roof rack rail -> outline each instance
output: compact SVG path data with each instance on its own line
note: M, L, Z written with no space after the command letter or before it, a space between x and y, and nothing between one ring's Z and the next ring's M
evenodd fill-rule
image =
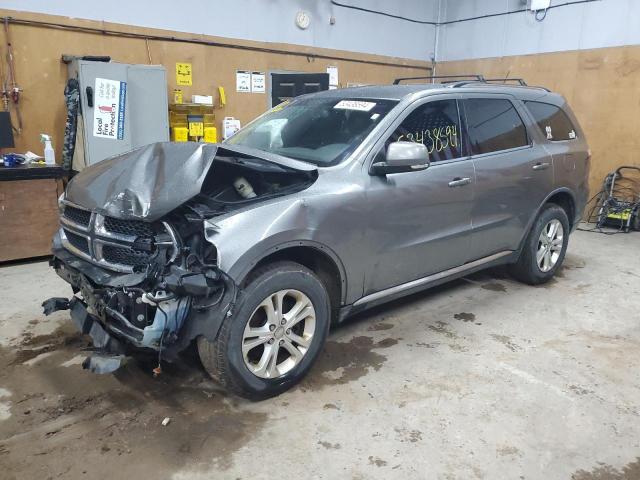
M396 78L393 83L393 85L399 85L402 81L413 80L431 80L431 83L436 83L432 80L439 79L446 79L450 82L454 81L454 79L473 79L473 81L484 82L485 80L483 76L479 74L471 74L469 75L448 75L426 76L410 77ZM440 82L443 83L449 83L447 82Z
M501 83L505 84L509 82L514 82L518 84L518 86L524 86L524 87L528 86L524 79L518 78L506 78L508 79L500 78L493 78L487 79L483 78L482 80L462 81L456 82L449 86L452 88L458 88L469 84L480 83L490 84L488 83Z
M525 80L521 78L492 78L490 79L485 79L484 82L491 83L502 83L515 82L519 84L521 86L528 86Z
M496 83L507 83L507 81L513 81L519 84L514 86L520 89L520 87L543 90L547 92L552 92L548 88L539 86L531 86L527 84L524 80L520 79L509 79L508 78L506 82L505 79L489 79L482 81L461 81L452 83L447 86L450 88L458 88L466 86L471 86L475 85L480 84L484 86L489 86Z

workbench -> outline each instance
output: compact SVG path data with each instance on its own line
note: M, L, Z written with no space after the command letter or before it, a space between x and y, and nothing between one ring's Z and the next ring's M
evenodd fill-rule
M63 190L62 179L66 173L61 167L35 165L8 168L0 166L0 262L49 255L53 236L58 227L58 214L57 199Z

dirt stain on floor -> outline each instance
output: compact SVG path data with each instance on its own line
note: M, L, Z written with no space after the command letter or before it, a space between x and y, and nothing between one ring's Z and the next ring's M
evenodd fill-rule
M428 325L429 329L450 339L457 339L458 337L456 333L449 329L449 324L441 321L437 321L434 325Z
M194 469L215 467L222 470L231 466L233 454L255 436L267 422L267 414L248 409L249 403L222 393L196 363L187 358L184 363L163 366L164 374L154 379L151 370L155 364L143 359L130 361L114 375L96 375L82 370L80 366L65 367L60 364L79 353L87 340L73 333L66 326L48 335L26 335L17 349L0 348L0 385L12 394L2 400L10 404L10 417L0 423L0 448L4 479L41 478L120 478L136 476L140 478L162 478L187 466ZM46 360L31 366L23 364L44 351L51 352ZM166 416L172 420L163 427L161 422ZM116 472L113 468L115 461L121 466Z
M11 365L21 364L33 359L42 354L66 348L80 350L89 346L89 341L69 325L65 325L58 328L50 334L40 335L36 336L30 332L23 333L21 340L17 349L14 353L15 355Z
M513 446L506 445L496 449L496 453L501 456L522 456L522 453L517 447Z
M496 292L506 292L507 290L506 286L504 284L497 282L489 282L491 283L486 283L481 286L482 289L491 291Z
M392 329L394 326L394 324L386 322L379 322L377 323L372 325L367 329L370 331L382 331Z
M327 386L347 384L364 376L371 370L378 371L386 360L386 356L373 350L385 349L397 344L398 340L394 338L386 338L375 343L372 337L364 336L356 336L347 342L327 341L323 350L315 365L307 377L301 382L300 387L304 390L317 390Z
M369 463L370 465L374 465L377 467L383 467L388 465L388 462L378 457L370 456L368 457Z
M507 348L513 352L517 352L517 351L521 350L521 347L513 342L513 340L509 337L505 335L491 334L491 337L497 342L502 344Z
M402 443L406 442L415 443L423 439L423 433L419 430L413 429L409 429L402 427L397 427L394 429L400 442Z
M628 464L619 469L607 464L600 463L590 471L579 470L571 475L571 480L636 480L640 479L640 457L637 457L635 461Z
M585 268L587 263L584 258L576 255L570 254L572 255L567 255L563 263L562 269L571 270L576 269L580 269Z
M338 443L333 444L329 442L323 441L318 441L317 443L326 449L331 450L336 450L341 449L341 445Z
M460 313L454 314L454 318L457 320L461 320L465 322L472 322L476 319L475 314L466 312L462 312Z
M536 285L532 285L533 288L543 288L541 289L553 288L558 282L558 281L556 277L552 277L544 283Z

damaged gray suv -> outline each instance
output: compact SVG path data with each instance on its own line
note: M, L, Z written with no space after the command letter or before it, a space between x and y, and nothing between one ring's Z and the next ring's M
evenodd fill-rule
M238 395L256 399L277 395L303 378L321 352L331 324L362 310L488 267L507 263L516 278L533 285L548 281L562 264L570 235L580 218L586 201L589 153L582 130L563 98L542 88L498 86L480 82L459 82L450 84L359 87L302 96L273 108L222 144L158 143L101 162L74 176L60 200L60 228L53 242L52 267L73 287L72 299L53 298L44 303L46 313L67 308L80 331L91 336L95 347L83 366L97 372L114 372L127 356L146 351L168 360L195 343L203 365L213 378Z

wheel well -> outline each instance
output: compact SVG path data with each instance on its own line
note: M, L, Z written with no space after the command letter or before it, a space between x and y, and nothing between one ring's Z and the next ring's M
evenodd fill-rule
M574 201L572 197L569 193L565 192L559 192L551 196L547 201L547 203L553 203L559 206L564 209L566 213L569 220L570 227L574 227L573 226L575 219L575 205Z
M331 304L332 316L332 321L336 321L339 308L342 301L342 284L343 280L340 270L333 259L327 254L316 248L307 246L298 246L281 249L260 260L245 277L245 279L250 278L252 272L258 268L275 261L288 260L298 263L306 267L315 273L324 285L328 293Z

